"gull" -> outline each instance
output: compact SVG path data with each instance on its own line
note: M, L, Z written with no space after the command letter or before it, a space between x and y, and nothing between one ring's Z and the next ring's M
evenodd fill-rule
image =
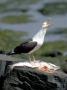
M9 55L14 55L24 53L29 55L29 60L31 61L32 60L31 55L31 54L37 50L43 45L45 36L46 34L46 30L47 32L49 25L50 27L49 21L45 21L45 23L44 21L41 28L42 29L38 31L31 39L31 40L26 41L22 43L18 46L16 47L11 51L6 54ZM35 57L33 55L33 59L35 62Z

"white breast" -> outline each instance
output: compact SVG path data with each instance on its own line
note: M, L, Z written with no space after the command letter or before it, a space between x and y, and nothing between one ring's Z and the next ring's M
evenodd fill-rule
M44 41L44 37L46 33L46 30L40 30L32 39L32 40L37 42L39 44L37 45L42 45Z

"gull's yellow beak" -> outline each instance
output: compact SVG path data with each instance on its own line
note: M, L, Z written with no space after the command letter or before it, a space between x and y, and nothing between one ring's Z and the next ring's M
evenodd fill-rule
M50 25L50 21L45 21L44 23L43 21L42 27L43 29L49 27Z

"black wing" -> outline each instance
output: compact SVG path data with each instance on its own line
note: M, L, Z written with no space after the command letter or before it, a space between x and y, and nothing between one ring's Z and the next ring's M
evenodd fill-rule
M27 41L23 43L18 46L14 49L14 52L17 54L23 53L27 53L31 51L37 44L37 42L29 41Z

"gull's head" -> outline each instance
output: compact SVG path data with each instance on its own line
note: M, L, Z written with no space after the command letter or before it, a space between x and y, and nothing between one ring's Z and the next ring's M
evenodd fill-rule
M49 27L50 25L50 21L45 21L44 23L43 21L42 28L44 29Z

